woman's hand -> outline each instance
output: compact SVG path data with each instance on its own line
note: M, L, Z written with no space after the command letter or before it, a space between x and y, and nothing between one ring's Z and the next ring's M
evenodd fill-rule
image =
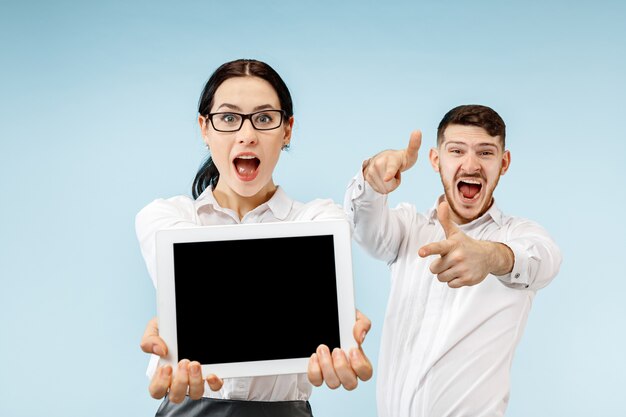
M363 381L369 380L373 373L372 365L362 349L362 344L368 331L371 329L371 321L357 309L356 312L356 321L353 331L353 335L359 347L350 350L348 358L343 350L335 348L332 353L326 345L320 345L310 359L307 373L309 381L315 386L321 386L324 381L329 388L335 389L342 385L346 390L352 390L357 387L359 379Z
M149 386L149 391L151 396L156 399L162 399L169 391L169 400L174 403L179 403L183 401L186 395L195 400L200 399L204 393L204 380L202 376L201 366L199 362L182 359L177 366L177 372L173 376L173 368L169 365L158 367L153 376ZM164 358L167 354L167 347L163 339L159 337L157 317L149 321L140 344L142 351L155 354ZM216 391L220 390L224 382L215 375L212 374L205 378L211 390Z

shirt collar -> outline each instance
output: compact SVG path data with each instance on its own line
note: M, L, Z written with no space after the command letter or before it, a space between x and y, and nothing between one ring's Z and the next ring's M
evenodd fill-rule
M484 223L486 220L491 219L499 226L502 226L502 213L497 206L494 198L493 204L491 206L483 215L469 223L459 226L463 229L470 229L474 227ZM434 223L438 221L437 214L437 210L439 203L443 201L445 195L441 195L436 201L432 208L427 212L430 223Z
M284 191L280 186L277 186L276 192L274 194L264 205L267 205L274 215L278 220L285 220L289 214L292 208L294 202Z
M266 210L270 210L275 218L279 220L285 220L291 211L294 202L279 185L277 188L273 196L266 202L255 208L251 213L254 212L260 213ZM209 207L214 210L224 211L225 209L220 206L213 194L213 187L207 187L198 197L194 203L195 209L198 214Z

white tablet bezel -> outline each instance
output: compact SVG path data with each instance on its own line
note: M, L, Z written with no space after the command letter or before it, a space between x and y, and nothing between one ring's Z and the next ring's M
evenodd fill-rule
M346 352L357 345L353 335L356 313L354 299L351 240L349 224L344 220L320 220L316 221L289 221L266 223L202 226L187 228L176 228L159 230L156 235L157 273L157 310L160 337L165 341L168 347L168 355L160 360L160 364L171 364L175 373L179 361L177 343L174 262L173 248L175 243L288 237L305 236L332 235L334 243L340 347ZM221 378L300 373L306 373L310 356L300 358L213 364L202 364L203 377L214 374ZM306 326L302 326L302 331L307 332Z

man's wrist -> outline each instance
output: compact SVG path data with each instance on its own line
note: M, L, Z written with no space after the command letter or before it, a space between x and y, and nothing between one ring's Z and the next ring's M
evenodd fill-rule
M493 267L491 273L496 276L501 276L509 274L513 270L515 259L513 251L506 244L499 242L490 242L494 245L493 258Z
M365 178L366 169L368 166L372 158L369 158L364 161L363 160L362 167L362 173Z

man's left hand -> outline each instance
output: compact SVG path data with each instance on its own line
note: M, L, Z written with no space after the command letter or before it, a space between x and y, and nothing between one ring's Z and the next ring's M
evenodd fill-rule
M445 283L452 288L459 288L465 286L472 286L478 284L484 280L488 274L503 275L511 271L513 266L513 254L510 248L502 243L478 240L470 238L459 229L450 218L450 208L448 203L444 201L439 206L437 212L438 218L444 230L446 239L442 241L431 243L420 248L418 252L421 257L426 257L432 255L440 255L440 257L432 262L430 266L431 272L437 275L438 280Z

